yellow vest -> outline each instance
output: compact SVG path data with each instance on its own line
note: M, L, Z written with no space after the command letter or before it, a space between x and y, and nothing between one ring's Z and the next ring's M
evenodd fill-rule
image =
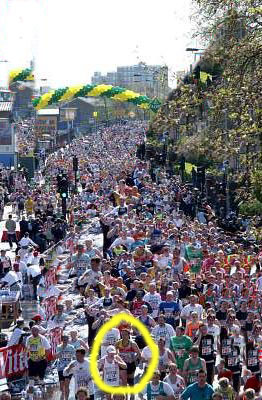
M31 337L28 342L29 354L29 358L33 361L37 361L41 360L45 358L45 349L42 344L41 339L40 337Z

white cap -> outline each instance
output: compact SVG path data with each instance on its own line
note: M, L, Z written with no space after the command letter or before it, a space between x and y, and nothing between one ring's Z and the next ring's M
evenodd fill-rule
M106 351L108 354L111 353L115 353L116 355L116 350L115 346L111 345L107 347Z

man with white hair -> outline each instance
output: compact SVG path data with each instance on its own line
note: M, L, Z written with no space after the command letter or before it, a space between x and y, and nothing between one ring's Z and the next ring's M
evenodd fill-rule
M28 361L28 368L29 384L32 385L34 384L34 378L39 378L42 383L44 378L47 365L47 358L51 348L50 343L47 338L40 334L38 326L33 326L31 330L32 335L27 338L26 343L26 348L28 352L29 356Z

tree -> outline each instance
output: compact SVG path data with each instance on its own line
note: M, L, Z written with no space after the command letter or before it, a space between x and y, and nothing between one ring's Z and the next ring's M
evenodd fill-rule
M161 108L152 123L152 129L156 131L175 129L179 131L180 140L178 144L178 152L185 152L185 149L191 149L198 152L204 153L215 161L231 160L236 162L241 167L237 177L248 186L253 185L255 172L260 173L262 162L262 39L262 11L261 0L194 0L195 10L193 18L198 27L195 34L208 47L198 65L200 69L200 79L194 73L186 78L183 84L172 92L168 100ZM201 70L212 75L212 83L208 80L201 79Z

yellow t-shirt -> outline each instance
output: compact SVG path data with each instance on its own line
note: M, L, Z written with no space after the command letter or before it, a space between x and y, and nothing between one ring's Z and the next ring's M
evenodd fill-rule
M29 358L33 361L37 361L41 360L45 358L45 353L46 353L45 349L43 345L40 337L32 337L28 339Z

